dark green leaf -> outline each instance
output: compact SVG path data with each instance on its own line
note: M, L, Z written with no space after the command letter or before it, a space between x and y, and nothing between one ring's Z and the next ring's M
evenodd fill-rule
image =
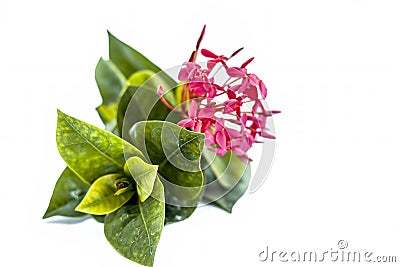
M103 100L102 104L96 108L99 114L108 131L114 131L116 127L117 107L119 100L120 93L126 82L126 79L119 69L117 68L111 60L106 61L100 58L95 71L95 78L101 95Z
M186 219L192 215L196 208L196 206L190 207L184 207L167 204L165 206L165 224L171 224L173 223L182 221Z
M159 166L159 174L171 183L164 183L166 190L170 191L173 195L185 201L193 201L190 205L194 205L201 195L204 178L200 166L200 160L204 142L204 134L189 131L175 124L169 122L155 121L149 121L145 122L137 122L131 129L130 134L133 144L141 150L144 154L152 163Z
M75 217L84 216L85 214L75 211L75 207L79 204L88 190L90 185L79 178L72 170L67 167L63 172L59 178L55 186L48 208L46 212L43 217L43 219L58 215L63 216L71 217Z
M151 165L146 163L138 157L132 157L127 160L124 169L125 173L131 175L135 181L137 186L137 190L140 202L144 202L148 198L153 190L154 183L157 176L157 172L158 166L156 165Z
M101 58L97 64L95 72L95 79L101 95L103 100L103 104L107 105L118 102L120 93L127 80L121 72L114 63L110 60L105 60Z
M130 144L111 133L74 118L58 111L57 136L56 135L58 149L60 154L71 169L80 177L85 181L90 184L97 178L110 173L122 173L125 162L125 157L137 156L143 158L143 154L137 149Z
M176 89L177 83L166 73L136 50L124 43L108 32L109 40L109 58L121 71L128 80L130 87L123 91L118 107L117 117L118 133L122 136L127 136L127 131L131 128L133 124L139 121L150 120L165 120L171 112L160 100L157 91L158 85L163 85L165 92L165 97L172 106L177 106L180 102L177 101ZM168 121L176 122L180 120L174 113L175 118L171 117ZM151 77L148 76L151 72Z
M149 70L155 73L161 72L161 69L153 63L140 53L126 44L119 40L108 31L109 43L109 57L127 78L131 76L135 72L143 70ZM159 73L168 84L170 88L176 86L176 82L164 72Z
M203 199L211 201L217 206L231 213L234 205L246 191L249 184L251 173L250 164L242 162L233 152L229 152L222 157L217 155L211 165L203 171L207 184ZM207 151L204 155L210 155Z
M133 188L128 179L121 176L121 174L108 174L96 179L90 187L84 198L75 210L80 212L97 215L103 215L107 214L116 210L122 206L133 196L134 192ZM121 190L118 184L122 184L124 186ZM124 192L119 193L122 189Z
M125 77L129 77L133 73L137 71L146 69L155 72L159 72L161 69L151 62L147 58L137 51L121 41L109 32L108 31L109 43L109 57L117 66L121 70Z
M156 90L146 87L129 86L122 96L118 108L118 115L117 120L118 124L118 128L125 140L129 136L128 133L129 129L137 122L149 120L165 120L171 114L169 120L178 121L176 117L177 115L172 112L161 102Z
M105 236L110 243L120 254L129 259L145 266L152 266L156 250L164 224L164 219L165 215L164 208L164 190L162 184L157 177L152 194L146 201L135 204L131 204L124 206L116 211L107 215L105 220L104 227Z
M107 215L92 215L92 216L96 221L100 223L104 223L105 219L105 216Z

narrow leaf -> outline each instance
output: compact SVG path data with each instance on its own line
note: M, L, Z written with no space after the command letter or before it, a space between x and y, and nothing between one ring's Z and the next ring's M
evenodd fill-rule
M122 89L126 82L126 79L123 74L114 63L110 60L104 60L101 57L96 66L95 73L95 79L101 95L104 105L107 105L118 102L120 93Z
M137 71L146 69L155 72L161 71L162 70L136 50L132 48L118 39L108 31L109 43L109 57L123 73L125 77L129 77L133 73Z
M95 78L101 95L103 100L102 104L96 108L99 114L99 115L106 127L106 130L116 132L117 120L116 122L118 105L119 100L119 96L126 82L126 79L119 69L115 65L111 60L107 61L101 58L100 58L95 71Z
M168 88L176 87L176 82L170 76L164 72L157 66L139 52L121 41L114 36L108 31L109 43L109 57L127 78L131 76L134 72L144 70L149 70L155 73L158 73L162 79L166 81Z

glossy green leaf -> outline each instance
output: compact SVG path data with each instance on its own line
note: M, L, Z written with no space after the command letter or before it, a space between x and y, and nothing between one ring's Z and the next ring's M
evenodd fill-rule
M58 110L58 117L57 132L56 136L58 149L61 155L69 167L81 178L85 181L90 184L97 178L110 173L115 173L122 172L125 162L125 158L136 156L143 158L142 153L132 145L111 133L69 116Z
M161 69L140 53L136 50L124 43L108 32L109 42L109 57L127 78L131 76L135 72L143 70L149 70L155 73L160 73L161 77L168 83L169 87L173 87L177 84L172 78L165 73L160 71Z
M215 205L230 213L232 212L232 209L235 204L246 191L248 187L251 175L250 163L245 163L238 158L234 153L228 152L225 156L221 157L217 155L214 161L210 165L210 166L203 171L203 173L207 182L207 186L204 195L204 199L211 201ZM209 155L206 151L203 155Z
M110 60L105 60L101 58L97 64L95 72L95 79L101 95L104 105L106 105L118 102L120 93L123 87L127 81L125 77L115 64Z
M97 64L95 72L95 78L103 101L101 105L96 108L103 122L106 126L106 130L113 131L116 127L117 105L119 101L119 96L121 91L123 87L126 83L126 79L122 73L115 65L111 60L105 60L101 58Z
M109 43L109 57L117 66L121 70L125 77L129 77L133 73L137 71L146 69L155 72L162 70L150 61L147 58L137 51L121 41L109 32L108 31Z
M154 183L157 176L158 165L151 165L146 163L138 157L132 157L127 159L126 163L124 167L125 174L130 174L136 182L138 195L141 202L145 201L150 195L153 189Z
M180 102L180 98L178 100L178 91L180 91L179 98L181 93L182 86L175 83L171 86L169 82L165 78L165 74L162 72L156 73L152 71L148 70L141 70L132 74L129 78L122 91L121 96L125 91L128 86L133 86L149 88L158 95L157 91L160 85L162 86L164 91L165 91L163 95L166 99L172 106L176 106Z
M129 130L136 122L150 120L167 120L176 123L181 120L181 115L175 112L173 112L161 101L157 91L158 88L161 84L164 88L168 88L168 83L163 79L161 75L148 70L142 70L134 73L129 79L127 88L124 88L118 107L117 122L119 134L121 132L123 137L127 137ZM174 94L176 88L171 88L164 96L172 106L176 105L177 100Z
M92 216L96 221L100 223L104 223L105 219L105 216L107 215L92 215Z
M75 211L75 207L79 204L88 190L90 185L79 178L72 170L67 167L62 173L59 178L55 186L48 208L43 217L43 219L58 215L63 216L71 217L75 217L84 216L85 214Z
M133 144L142 151L147 158L154 164L159 166L159 174L171 183L163 183L167 190L177 197L183 200L196 202L200 197L204 180L200 165L201 152L204 144L204 134L193 132L169 122L155 121L149 121L145 122L137 122L131 129L130 134Z
M160 84L164 84L164 81L157 76L154 76L155 72L148 70L141 70L143 71L138 71L131 75L127 84L128 86L122 92L118 106L117 122L118 130L124 137L127 136L127 130L135 123L139 121L150 120L165 120L171 111L161 102L157 93L157 89Z
M165 208L165 225L170 224L182 221L188 218L192 215L195 210L197 206L192 204L197 204L190 201L185 201L179 198L165 188L164 192L165 192L166 203ZM198 198L200 200L202 196Z
M157 177L152 194L146 201L135 204L129 204L122 207L116 211L107 215L105 220L104 227L105 236L110 243L120 254L129 259L145 266L152 266L154 262L154 257L164 224L164 219L165 215L164 208L164 192L163 185Z
M165 206L165 225L170 224L182 221L188 218L192 215L196 208L196 206L190 207L184 207L167 204Z
M155 74L153 71L147 70L141 70L134 73L129 77L127 82L125 85L124 89L125 89L130 85L137 86L141 86ZM157 84L153 84L153 87L157 87L158 86Z
M121 97L118 108L117 122L119 131L125 139L125 138L129 137L128 132L131 127L137 122L149 120L165 120L170 115L169 121L178 122L177 114L172 113L160 100L155 88L133 86L129 86Z
M120 174L108 174L97 179L90 187L88 191L80 204L76 208L75 210L84 213L98 215L102 215L107 214L114 211L122 206L133 196L134 192L133 188L128 179L124 177ZM119 190L124 189L130 187L130 190L126 190L122 193L118 193ZM120 188L122 184L123 188Z
M236 185L239 180L243 175L248 164L244 162L231 151L228 151L224 156L220 156L216 154L208 149L204 149L203 154L203 158L209 162L213 162L209 165L214 174L214 176L218 178L218 183L225 188L229 189Z

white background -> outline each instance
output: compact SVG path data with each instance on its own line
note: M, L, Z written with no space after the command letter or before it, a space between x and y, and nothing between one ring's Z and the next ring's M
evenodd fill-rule
M64 224L62 219L45 221L41 220L56 181L64 166L55 144L56 108L98 126L102 126L94 108L101 102L94 79L94 68L100 56L107 57L107 30L137 49L163 68L178 65L189 57L203 24L208 27L203 46L215 52L228 54L243 45L242 60L255 56L250 69L264 79L269 89L268 102L271 108L283 110L274 120L278 139L274 164L266 182L255 194L247 194L239 201L231 215L214 208L200 208L189 220L164 228L155 262L155 266L269 266L274 264L258 261L258 254L268 246L273 250L323 251L337 248L336 241L343 239L349 242L349 249L355 251L372 251L379 255L397 255L400 262L399 245L399 183L399 137L400 5L398 1L368 0L218 1L27 1L10 0L0 2L0 56L1 123L0 142L1 154L0 219L1 266L136 266L118 254L106 241L101 225L90 219L78 224ZM277 267L290 263L276 263Z

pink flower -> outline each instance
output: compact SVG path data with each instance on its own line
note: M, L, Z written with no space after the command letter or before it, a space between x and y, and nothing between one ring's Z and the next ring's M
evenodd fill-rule
M227 132L225 128L224 127L224 120L221 118L216 120L215 125L215 130L211 137L209 133L209 141L208 143L212 145L218 145L218 147L212 148L210 149L215 152L219 155L222 156L226 154L228 150L228 145L229 137Z
M181 81L187 81L192 79L197 76L201 71L201 66L195 63L191 62L185 62L180 70L179 74L178 75L178 79Z
M236 51L228 58L222 55L218 55L206 49L201 49L201 54L208 58L206 69L195 63L199 47L204 34L205 26L196 45L196 49L192 54L189 61L184 63L178 75L179 80L183 82L181 100L183 104L180 111L184 118L177 124L183 127L190 128L197 132L205 133L205 144L213 151L222 156L231 151L244 161L249 161L247 154L254 143L258 143L262 137L272 139L276 138L267 131L267 118L280 111L266 110L261 101L267 97L267 89L263 81L255 74L249 73L247 67L254 59L253 57L247 60L239 67L226 65L228 60L240 52L243 48ZM218 84L214 79L214 75L222 68L212 71L217 64L221 64L230 78L222 84ZM162 93L162 89L160 85L159 92L161 101L167 105ZM189 109L185 110L188 99L190 102ZM250 105L250 110L246 107Z
M211 79L210 81L206 76L200 76L193 78L189 83L189 89L197 96L201 96L209 98L214 98L216 94L216 88L213 84Z
M218 56L212 52L206 49L202 49L201 52L202 55L209 58L213 58L212 59L207 61L207 68L210 70L212 70L216 64L221 63L226 69L227 67L226 62L228 59L228 58L222 55Z
M199 110L197 104L195 100L191 100L190 105L188 112L188 118L184 119L179 122L178 123L179 126L187 128L192 128L197 132L201 130L201 132L205 132L214 120L214 111L210 108L204 108Z
M179 126L187 128L194 128L195 132L199 130L201 125L197 119L197 109L198 107L196 101L192 100L190 103L190 107L188 111L188 114L189 118L181 120L178 124Z
M251 99L255 99L255 96L254 89L258 87L260 91L263 98L265 99L267 94L267 89L264 83L254 74L248 73L246 68L245 67L255 58L251 58L244 63L243 63L241 67L231 67L227 69L227 74L232 78L242 79L241 84L230 87L232 91L237 91L241 93L243 92L254 97ZM251 89L251 92L246 92Z

